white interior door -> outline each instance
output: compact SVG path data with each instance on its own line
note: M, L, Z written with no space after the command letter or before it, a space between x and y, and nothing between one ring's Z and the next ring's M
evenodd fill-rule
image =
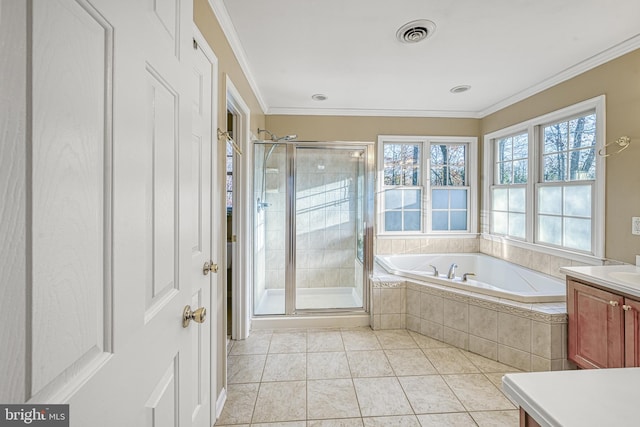
M195 53L192 80L193 87L192 106L192 127L191 166L193 205L192 211L194 215L193 221L197 226L193 228L191 244L192 264L192 300L191 305L195 307L206 306L212 311L205 322L192 329L192 350L193 386L196 391L192 409L193 427L209 427L212 423L211 418L212 391L215 395L216 378L215 357L218 353L216 336L217 330L217 317L215 313L217 293L210 290L217 281L218 268L217 259L213 257L212 234L212 168L215 164L212 147L212 64L194 38L193 46Z
M107 0L34 0L28 9L7 8L5 1L0 4L0 19L23 23L9 29L28 36L30 57L24 61L30 72L25 93L24 131L19 133L27 147L13 159L0 159L2 168L9 167L10 179L18 183L8 197L27 201L12 222L25 230L24 251L16 254L16 265L24 266L23 288L14 287L3 305L26 306L26 313L10 325L20 328L2 343L15 350L0 359L0 372L15 371L12 382L0 385L1 395L15 402L70 403L72 426L191 426L195 409L203 405L209 388L196 380L199 369L205 369L204 353L194 354L194 345L203 350L208 346L201 328L182 328L182 312L186 304L207 306L209 302L202 285L193 283L194 221L191 118L192 52L192 2L188 0L122 1ZM12 100L1 97L2 111ZM7 390L15 384L17 392Z

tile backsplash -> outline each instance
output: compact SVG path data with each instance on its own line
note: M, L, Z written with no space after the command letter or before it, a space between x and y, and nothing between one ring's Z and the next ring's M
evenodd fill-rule
M579 266L588 264L570 259L519 247L502 241L487 239L483 237L454 237L450 238L432 237L430 238L377 238L375 244L375 253L381 255L395 254L448 253L471 253L480 252L537 271L559 278L564 279L564 274L560 272L560 267L569 266ZM604 264L614 264L618 262L608 259Z

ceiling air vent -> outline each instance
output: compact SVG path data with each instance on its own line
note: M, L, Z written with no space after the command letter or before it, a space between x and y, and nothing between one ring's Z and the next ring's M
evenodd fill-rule
M403 43L411 44L420 42L433 35L437 26L432 21L426 20L416 20L408 23L399 28L396 34L398 40Z

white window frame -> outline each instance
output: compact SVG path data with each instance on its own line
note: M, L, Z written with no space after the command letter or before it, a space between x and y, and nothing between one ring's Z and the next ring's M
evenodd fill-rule
M489 146L485 145L485 160L487 155L491 156L491 162L489 166L485 163L484 171L486 175L491 175L488 180L485 180L485 197L483 202L487 200L492 203L492 188L499 188L508 189L525 187L525 236L529 236L533 224L529 219L529 213L533 206L530 195L529 188L533 173L531 171L535 166L533 158L533 150L530 131L526 128L518 127L517 124L515 132L509 133L493 138L489 141ZM495 182L496 174L495 165L496 167L495 152L496 141L503 138L513 137L527 133L528 152L527 153L527 182L524 184L521 183L501 184ZM497 236L501 236L506 238L521 241L526 240L512 235L495 233L491 232L492 204L491 205L485 205L488 212L486 224L487 228L487 233Z
M478 138L474 137L446 136L414 136L392 135L378 135L377 158L376 189L377 197L376 218L377 236L400 236L404 237L411 236L423 237L428 236L461 236L472 235L477 236L478 230L478 193L480 187L478 183ZM421 144L420 167L420 184L416 188L422 188L421 216L421 231L385 231L385 192L387 188L384 184L384 143L409 144ZM460 231L432 231L431 218L431 193L432 187L430 181L430 148L431 144L463 144L467 145L466 156L466 187L450 187L454 189L468 188L467 220L469 229Z
M592 208L592 247L590 253L563 247L551 246L536 242L537 198L537 189L539 185L548 185L542 179L542 165L541 128L545 125L592 112L596 114L596 136L595 150L604 145L606 135L605 94L570 106L485 135L483 141L484 160L483 207L481 213L481 232L483 237L492 240L507 241L513 245L584 262L591 262L595 259L604 259L605 221L605 189L606 163L604 157L595 154L596 176L593 183ZM494 185L495 175L495 150L495 140L525 132L528 134L529 148L528 174L526 196L526 238L523 240L503 235L492 234L490 226L492 206L491 190ZM577 185L581 181L558 181L557 185Z

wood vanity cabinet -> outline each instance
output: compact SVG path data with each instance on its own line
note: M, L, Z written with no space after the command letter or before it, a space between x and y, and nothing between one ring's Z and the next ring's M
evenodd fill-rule
M528 413L521 407L519 409L519 414L520 418L519 423L519 427L541 427L539 423Z
M603 368L636 367L640 366L640 301L633 299L629 296L609 291L587 282L579 281L567 276L568 345L568 358L582 368Z

